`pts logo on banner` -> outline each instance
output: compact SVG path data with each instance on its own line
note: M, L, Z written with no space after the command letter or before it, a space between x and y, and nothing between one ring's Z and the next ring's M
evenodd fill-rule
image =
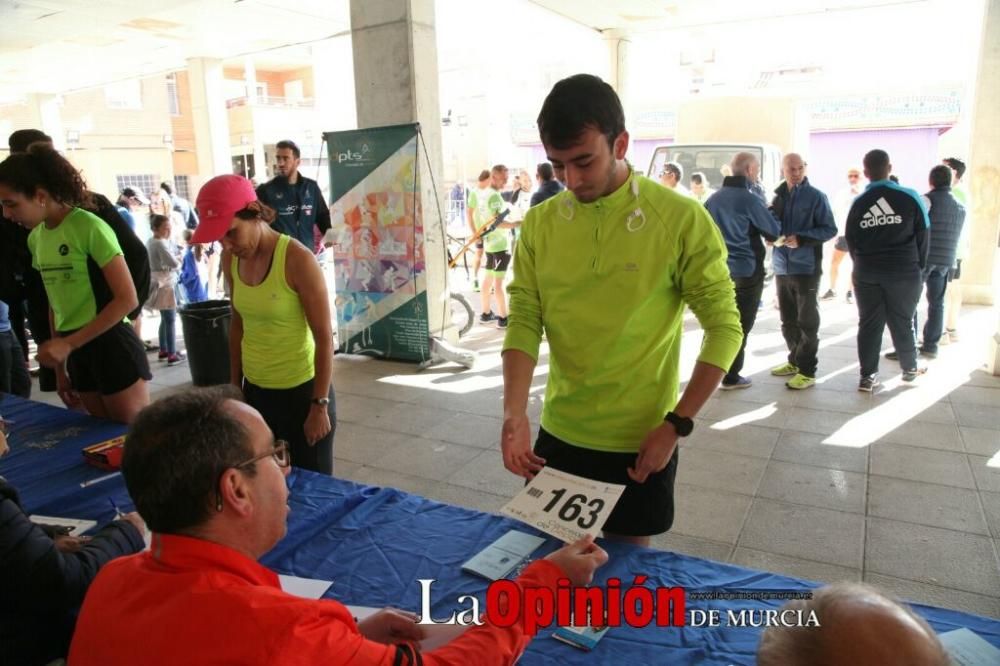
M367 143L363 143L358 150L354 150L348 149L342 152L336 154L338 164L348 163L347 166L358 166L371 160L367 157L370 150Z

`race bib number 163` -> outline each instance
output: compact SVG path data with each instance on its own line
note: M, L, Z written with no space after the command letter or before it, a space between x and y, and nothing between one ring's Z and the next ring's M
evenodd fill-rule
M545 467L529 483L523 490L501 509L501 513L517 519L566 542L573 542L588 534L596 537L626 487L588 479Z

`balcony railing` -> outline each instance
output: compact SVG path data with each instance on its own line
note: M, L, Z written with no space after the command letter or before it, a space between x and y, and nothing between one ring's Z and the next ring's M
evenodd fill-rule
M258 106L262 106L272 108L297 108L310 109L315 107L315 101L311 98L293 98L274 96L258 96L254 99L245 96L225 100L227 109L240 106L248 106L252 103Z

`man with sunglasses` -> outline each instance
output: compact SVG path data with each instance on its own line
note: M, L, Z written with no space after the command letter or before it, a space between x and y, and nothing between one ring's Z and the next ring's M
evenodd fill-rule
M357 623L345 605L331 599L309 600L283 593L277 575L257 562L285 536L289 493L285 479L290 463L286 443L276 440L259 413L241 401L233 388L197 389L164 398L145 409L133 423L123 461L123 474L131 496L154 535L150 551L108 565L94 582L82 608L68 661L76 666L141 664L153 666L193 663L234 664L437 664L448 663L513 664L532 636L521 621L509 627L475 625L448 645L421 655L413 644L423 637L415 616L387 608ZM587 585L608 554L585 538L529 565L516 581L523 586L556 588L558 580L566 577L575 585Z

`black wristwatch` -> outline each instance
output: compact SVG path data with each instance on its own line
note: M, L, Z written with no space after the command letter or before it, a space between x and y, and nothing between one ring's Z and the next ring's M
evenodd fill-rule
M330 403L330 399L327 397L321 397L319 398L312 398L311 401L312 404L322 406L328 406Z
M666 414L663 421L671 423L674 427L679 437L686 437L692 433L694 426L693 420L689 418L681 416L671 411Z

